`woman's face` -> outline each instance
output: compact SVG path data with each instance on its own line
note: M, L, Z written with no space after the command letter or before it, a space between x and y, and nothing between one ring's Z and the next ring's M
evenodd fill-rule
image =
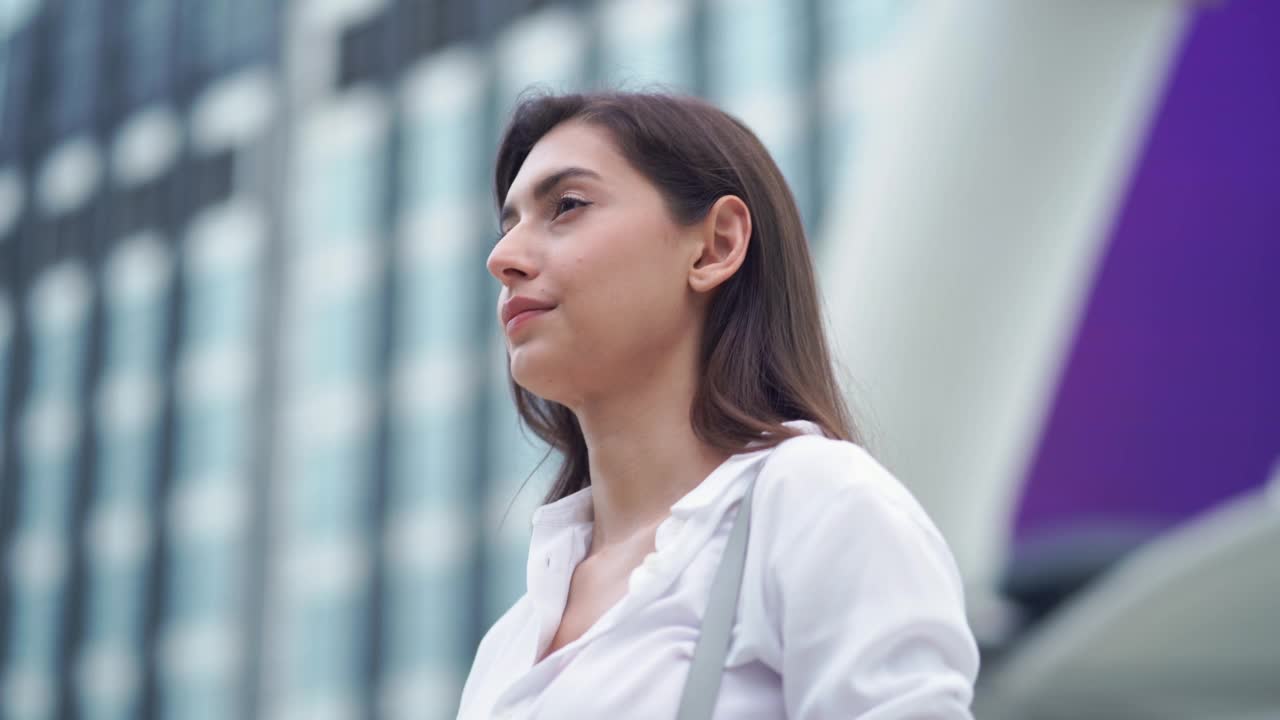
M618 153L607 131L580 121L568 121L552 129L535 144L509 189L501 219L502 235L488 258L487 269L502 283L497 308L510 358L510 372L517 383L534 394L572 408L626 386L653 377L678 344L695 341L699 330L696 295L688 286L688 271L698 256L697 227L683 228L673 221L659 191ZM524 299L547 309L509 318Z

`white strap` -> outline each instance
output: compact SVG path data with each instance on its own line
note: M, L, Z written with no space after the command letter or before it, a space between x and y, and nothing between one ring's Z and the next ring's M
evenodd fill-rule
M750 479L710 590L710 598L703 619L701 630L683 692L676 720L708 720L712 718L731 637L731 632L736 613L748 542L753 489L758 473Z

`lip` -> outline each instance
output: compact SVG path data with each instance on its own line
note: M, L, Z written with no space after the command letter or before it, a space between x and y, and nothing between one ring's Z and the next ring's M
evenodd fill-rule
M513 296L503 304L501 311L501 319L508 335L527 321L554 308L554 304L524 296Z
M543 309L534 309L521 312L512 317L506 324L505 329L508 336L512 335L520 328L533 319L537 317L545 314L554 308L545 308Z

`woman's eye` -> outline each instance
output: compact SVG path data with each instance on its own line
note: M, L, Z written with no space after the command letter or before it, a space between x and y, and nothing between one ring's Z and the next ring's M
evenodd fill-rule
M565 196L560 198L557 202L555 210L555 216L557 217L562 214L583 206L590 205L587 201L571 196Z

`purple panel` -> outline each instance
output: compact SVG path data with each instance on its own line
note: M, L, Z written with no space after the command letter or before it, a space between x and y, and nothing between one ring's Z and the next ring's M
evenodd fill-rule
M1172 524L1264 481L1280 455L1280 1L1235 0L1196 13L1116 222L1027 483L1015 533L1021 540L1050 529L1106 521Z

